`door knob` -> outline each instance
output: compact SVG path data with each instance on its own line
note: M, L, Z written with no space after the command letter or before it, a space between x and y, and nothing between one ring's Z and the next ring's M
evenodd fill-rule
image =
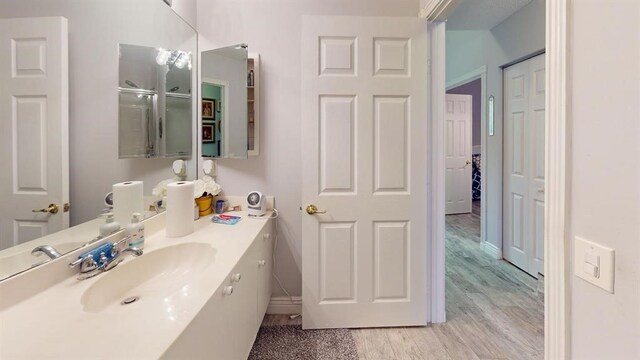
M31 211L33 212L37 212L46 213L57 214L59 210L59 207L55 204L50 204L47 208L39 209L35 209Z
M472 161L468 160L465 162L465 166L463 167L465 167L471 164L471 162Z
M320 211L315 204L311 204L306 207L306 211L309 215L318 214L322 214L326 213L326 210L324 210Z

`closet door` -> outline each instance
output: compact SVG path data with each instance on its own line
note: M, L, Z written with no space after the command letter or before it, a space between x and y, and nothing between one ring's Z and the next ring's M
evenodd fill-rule
M543 272L544 197L545 85L545 65L544 54L506 68L503 75L504 83L503 93L504 101L504 136L503 177L503 254L504 258L533 276Z
M545 206L544 202L545 180L545 55L543 54L529 60L530 90L529 112L531 125L529 129L530 147L530 165L529 192L530 196L529 207L530 211L529 218L529 236L532 247L529 268L531 273L535 276L539 273L544 275L544 214Z
M528 105L529 89L528 62L522 62L505 69L503 74L504 84L503 92L504 102L504 130L503 177L503 254L504 258L521 269L528 271L528 256L526 239L528 234L527 221L528 216L527 205L529 201L528 194L529 160L529 140L527 128L529 123Z

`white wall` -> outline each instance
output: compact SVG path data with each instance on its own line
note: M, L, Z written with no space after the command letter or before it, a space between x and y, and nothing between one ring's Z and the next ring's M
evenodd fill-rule
M171 7L178 15L192 27L195 29L197 28L197 0L173 0ZM159 1L163 0L156 0Z
M261 114L260 155L246 160L218 160L218 180L226 194L243 195L254 189L276 197L276 207L280 210L277 258L277 273L291 295L301 295L301 213L299 207L307 204L301 204L301 160L305 148L300 139L301 48L301 14L328 15L417 16L418 0L335 0L327 1L305 0L198 0L198 32L211 42L213 48L244 42L249 43L249 52L261 54ZM274 286L275 295L282 295L280 288ZM209 49L201 46L200 51Z
M494 112L495 120L495 135L487 138L487 153L482 155L487 161L483 174L487 182L486 189L483 189L483 196L488 193L500 195L487 197L487 213L486 220L487 240L501 249L502 243L502 225L501 221L502 205L502 144L503 140L502 127L502 73L501 66L543 49L545 45L545 0L534 0L526 6L489 31L446 31L446 80L451 81L483 66L487 65L487 98L493 94L495 98Z
M573 359L640 359L640 232L640 118L640 2L636 0L619 0L603 2L596 0L573 0L570 7L569 71L570 75L571 121L570 189L571 193L570 212L571 238L579 236L615 249L615 294L610 294L576 277L572 277L571 296L572 337L571 342Z
M172 159L118 159L118 43L123 43L179 49L196 54L196 33L160 0L98 0L86 1L62 0L0 1L0 17L63 16L67 18L69 26L70 114L69 124L70 138L70 182L71 224L76 224L96 217L104 207L103 198L113 183L129 180L143 180L145 184L145 194L150 194L153 186L160 180L172 177L171 167ZM188 161L188 177L195 177L195 161ZM191 79L195 84L195 71ZM195 141L192 149L195 158Z

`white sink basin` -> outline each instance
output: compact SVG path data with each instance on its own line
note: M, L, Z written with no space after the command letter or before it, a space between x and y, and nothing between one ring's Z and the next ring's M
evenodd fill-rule
M166 247L146 253L139 257L132 259L97 277L97 281L86 290L81 297L81 302L84 311L91 313L101 312L106 309L118 306L126 299L139 298L135 301L136 305L151 301L158 301L162 299L166 302L175 295L188 297L190 282L215 261L216 250L208 244L194 243L186 243Z

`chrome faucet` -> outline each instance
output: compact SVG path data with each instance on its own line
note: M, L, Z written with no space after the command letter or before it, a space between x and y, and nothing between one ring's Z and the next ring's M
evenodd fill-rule
M124 258L126 254L131 254L137 257L143 255L143 250L135 247L127 247L121 250L121 247L126 245L130 239L129 237L125 237L124 239L112 244L111 256L109 257L103 251L99 255L99 260L96 262L90 250L85 256L84 256L69 264L70 267L80 266L78 280L84 280L95 276L99 274L110 270L118 265Z
M35 256L39 256L44 253L52 259L55 259L61 256L61 255L56 249L49 245L42 245L34 248L31 252L31 254Z

